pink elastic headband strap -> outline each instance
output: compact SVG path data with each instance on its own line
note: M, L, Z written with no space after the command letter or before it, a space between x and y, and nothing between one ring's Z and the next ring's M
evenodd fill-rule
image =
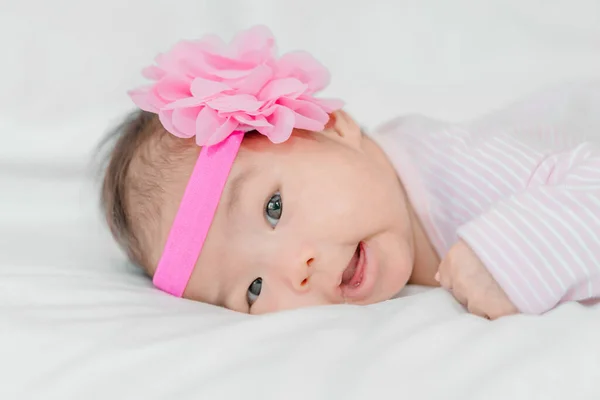
M154 285L160 289L177 297L181 297L190 278L207 236L232 166L241 145L244 132L234 132L227 139L213 146L206 146L202 148L186 188L160 260L153 278Z

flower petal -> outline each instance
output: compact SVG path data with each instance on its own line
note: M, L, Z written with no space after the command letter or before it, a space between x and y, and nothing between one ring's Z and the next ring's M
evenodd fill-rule
M205 70L208 75L209 74L217 79L224 80L239 80L246 77L251 73L252 69L239 69L229 68L225 69L225 68L221 69L206 65Z
M155 80L159 80L164 77L166 73L163 69L153 65L147 67L142 70L142 75L147 78L150 79Z
M265 26L256 26L241 32L234 37L231 44L232 52L242 59L254 63L259 63L266 58L273 56L275 44L275 40L271 31Z
M247 75L256 67L256 63L253 63L238 59L232 58L222 54L203 52L204 67L206 72L217 77L224 79L238 79Z
M147 86L141 88L135 89L128 92L128 94L134 103L142 110L154 113L157 113L161 106L157 107L158 102L153 93L153 86Z
M284 142L289 138L293 130L295 123L295 113L288 108L282 106L278 106L270 117L266 120L273 125L273 129L263 128L256 128L260 132L266 134L271 141L276 144Z
M311 96L310 101L313 103L321 107L325 112L330 113L337 110L342 109L345 103L341 100L337 99L332 99L312 98ZM302 96L298 99L303 100Z
M329 116L322 108L315 104L309 101L285 98L282 98L277 102L282 105L289 108L299 114L309 119L317 121L324 125L329 121Z
M272 127L272 125L268 122L264 116L258 116L254 118L245 113L241 112L240 113L236 113L231 116L241 124L246 125L254 129L258 127Z
M167 104L162 109L172 110L178 108L182 108L197 107L204 104L205 100L200 98L192 97L186 97L188 98L183 98Z
M198 115L201 110L201 107L197 107L193 108L178 108L173 110L172 116L171 120L174 127L181 133L187 137L193 137L196 133L196 120Z
M272 77L273 75L273 69L266 65L260 65L251 72L246 76L236 81L228 83L239 93L246 94L251 94L253 95L259 92Z
M195 78L192 83L190 89L192 94L197 98L207 98L231 89L228 85L221 82L218 82L201 78Z
M294 127L298 129L303 129L309 131L316 132L320 132L325 128L325 124L320 121L308 118L298 113L295 113L295 123Z
M324 88L330 82L330 74L326 68L307 52L299 51L285 54L277 61L277 68L276 77L294 77L307 84L309 93L313 93Z
M284 96L289 96L296 97L305 91L309 87L295 78L282 78L273 80L267 83L257 96L261 100L270 100L277 99Z
M222 141L228 137L239 125L237 121L232 118L227 118L223 124L213 133L211 137L207 140L206 145L213 145Z
M181 98L191 97L190 86L190 82L186 79L180 76L172 75L167 75L159 81L156 85L156 90L159 95L163 98L169 102L177 100Z
M226 70L230 69L235 70L243 70L247 71L253 69L257 64L246 61L230 57L224 54L212 53L208 52L204 52L204 59L207 64L211 67L217 70Z
M181 61L189 58L190 56L198 53L198 45L191 41L184 40L174 45L168 52L159 54L155 58L156 64L167 73L179 73L180 71Z
M184 134L184 133L179 131L172 123L172 116L173 110L165 110L161 109L158 113L159 119L164 128L169 132L175 136L182 138L186 138L191 137Z
M215 110L222 112L249 111L256 111L265 103L257 100L254 96L246 94L237 94L239 95L221 96L207 101L206 104Z
M199 145L206 145L208 140L219 127L225 122L226 118L218 116L217 112L208 107L204 107L198 114L195 122L196 142Z

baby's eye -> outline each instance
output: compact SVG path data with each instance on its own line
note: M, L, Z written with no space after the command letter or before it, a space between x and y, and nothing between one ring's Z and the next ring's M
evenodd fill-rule
M282 215L282 201L280 193L277 192L271 196L266 205L265 210L265 217L268 222L274 229Z
M248 288L247 293L247 301L249 306L252 306L257 299L261 292L262 286L262 278L257 278L252 282Z

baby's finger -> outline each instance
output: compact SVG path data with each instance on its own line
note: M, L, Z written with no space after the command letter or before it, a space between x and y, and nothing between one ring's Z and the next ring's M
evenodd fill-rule
M468 305L471 299L471 294L472 290L466 285L464 280L459 277L455 277L452 281L452 286L451 291L454 297L464 306L468 308Z
M506 316L517 314L518 310L512 304L508 303L500 303L492 305L488 311L489 318L493 320Z
M440 284L443 288L450 290L452 287L451 275L444 269L442 265L441 264L440 268L436 274L436 279Z
M468 306L468 300L463 291L461 290L457 290L456 286L455 288L452 289L451 292L455 299L461 304L466 307Z
M467 305L467 309L470 313L478 316L483 318L490 319L490 316L481 308L479 303L475 301L473 301L468 304Z

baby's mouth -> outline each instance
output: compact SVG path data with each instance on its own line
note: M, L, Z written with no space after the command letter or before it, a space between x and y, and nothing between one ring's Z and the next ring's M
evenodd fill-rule
M363 251L361 242L357 247L355 252L348 264L347 268L343 272L341 280L340 287L349 287L354 288L359 286L362 282L364 275L364 269L365 263Z
M374 292L377 279L377 261L373 254L373 250L367 243L360 241L346 268L342 273L339 279L340 283L339 286L344 303L361 304L370 304L370 298Z

